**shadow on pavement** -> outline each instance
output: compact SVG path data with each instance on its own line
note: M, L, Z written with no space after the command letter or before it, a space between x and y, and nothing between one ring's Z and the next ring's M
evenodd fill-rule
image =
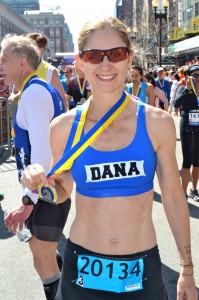
M189 202L188 203L189 210L190 214L190 217L197 219L199 219L199 207ZM154 191L154 201L161 203L162 203L161 196L160 194Z
M154 201L161 203L162 203L161 196L160 194L154 191Z
M0 239L7 239L14 236L12 233L10 233L4 223L4 213L0 204Z
M168 296L168 300L176 300L176 288L177 282L179 275L179 273L173 270L167 266L163 264L162 265L162 273L163 279L167 292Z
M177 272L173 270L167 266L163 264L162 265L162 273L163 279L167 292L168 296L168 300L176 300L177 295L176 294L176 289L177 283L179 276L179 272ZM197 289L199 295L199 290L197 287Z
M0 164L4 163L10 156L11 158L11 151L7 149L3 148L2 150L1 148L0 157Z
M11 151L7 149L4 149L3 153L2 154L1 156L0 154L0 173L2 173L10 171L16 170L16 162L15 157L11 156Z
M194 205L195 204L189 203L188 204L190 215L190 217L197 219L199 219L199 207Z

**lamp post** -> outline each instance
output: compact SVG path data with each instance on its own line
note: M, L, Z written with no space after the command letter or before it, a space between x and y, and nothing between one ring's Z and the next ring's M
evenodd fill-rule
M155 24L158 18L159 20L160 18L160 28L159 33L160 31L159 42L159 66L163 65L162 64L162 19L167 20L167 10L169 6L169 1L167 0L153 0L152 2L152 6L154 10L155 20Z

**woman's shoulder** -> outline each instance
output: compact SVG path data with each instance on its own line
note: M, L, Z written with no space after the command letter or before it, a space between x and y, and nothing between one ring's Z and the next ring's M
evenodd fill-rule
M169 125L173 126L174 123L173 120L172 116L166 111L159 108L150 106L151 105L146 105L146 116L147 124L156 131L168 130Z
M171 138L175 136L175 126L174 121L171 115L167 112L159 108L147 106L146 109L146 117L147 129L155 150L159 149L160 145L166 140Z
M53 119L50 126L51 132L52 134L60 137L61 139L65 137L69 136L75 117L76 113L76 109L72 109L72 110L66 112L60 115Z
M67 128L71 128L72 125L74 121L76 113L76 108L75 108L63 113L52 120L51 125L51 127L53 127L60 130L66 130Z

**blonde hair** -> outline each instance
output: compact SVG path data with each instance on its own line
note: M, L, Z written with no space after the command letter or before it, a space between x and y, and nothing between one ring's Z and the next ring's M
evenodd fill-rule
M20 57L25 56L30 66L31 67L35 70L37 69L39 60L39 49L36 43L31 39L24 36L20 36L9 34L7 34L3 39L1 43L1 46L8 46L8 51L18 57Z
M108 28L112 29L118 32L119 36L120 36L122 41L125 43L127 48L132 49L132 44L126 25L123 23L118 19L114 17L112 17L100 16L93 19L84 24L79 33L78 42L78 47L79 51L85 50L84 49L85 45L86 45L89 38L92 34L93 33L99 30L104 30L102 29Z

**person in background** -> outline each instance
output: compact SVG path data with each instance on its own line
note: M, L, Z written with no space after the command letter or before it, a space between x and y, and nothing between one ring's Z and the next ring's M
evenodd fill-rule
M164 73L164 69L162 67L158 67L160 68L157 68L156 72L157 74L157 78L155 79L156 85L159 88L163 91L169 102L170 102L170 95L171 89L170 84L168 80L164 79L165 74ZM161 107L164 111L164 104L161 98L160 101L160 105L159 103L160 109Z
M70 108L70 109L82 104L87 100L90 94L89 95L89 91L88 86L89 86L88 82L85 77L84 73L79 67L77 62L76 61L74 65L75 69L74 75L68 82L68 89L66 95L67 101Z
M163 100L164 106L164 110L167 111L168 111L168 100L165 95L163 91L159 89L156 85L155 79L154 79L153 75L152 75L148 73L149 74L145 74L143 80L146 80L147 82L152 84L154 89L155 99L154 106L160 108L159 105L160 101L159 100L160 98L162 102Z
M155 96L153 86L149 83L143 81L143 70L141 66L135 65L137 66L132 66L129 71L129 75L130 79L131 82L126 84L126 90L128 93L138 97L139 98L145 103L149 104L153 106L154 106L155 100Z
M38 33L29 33L26 35L29 39L30 38L36 42L39 48L39 59L37 69L37 76L45 80L53 85L59 93L64 103L66 111L68 108L66 98L66 96L62 85L58 75L57 69L49 63L43 60L42 57L46 49L47 45L47 40L46 36ZM15 86L9 100L13 101L11 102L17 103L20 96L20 92L16 90Z
M187 83L186 87L183 86L183 89L179 95L174 100L174 107L181 108L180 133L180 137L182 150L183 160L181 172L181 177L183 189L185 194L187 198L191 198L195 201L199 202L199 194L197 188L198 181L199 177L199 120L198 116L199 112L199 101L198 103L199 95L199 65L195 64L188 67L187 74L188 76L186 81ZM190 173L191 175L191 188L189 192L187 192L188 185L190 180ZM192 84L192 80L195 82Z
M22 36L8 35L3 38L1 43L0 70L4 78L6 84L14 85L20 93L20 100L18 104L13 126L15 134L14 141L16 152L16 157L19 179L21 183L21 177L25 169L32 163L37 162L41 164L47 172L49 170L52 154L50 146L49 129L52 119L65 112L64 105L61 96L53 86L37 76L37 69L40 50L32 39ZM45 293L48 300L53 300L55 296L60 276L60 272L56 256L56 251L59 239L65 225L70 207L70 199L64 201L62 204L55 205L43 201L39 198L36 187L34 193L23 189L23 196L21 202L18 207L10 212L5 219L5 224L11 232L16 233L17 228L22 229L24 222L30 231L32 236L28 242L33 256L34 266L43 283Z
M112 17L96 17L83 25L79 33L78 41L79 57L79 66L92 88L92 95L89 101L55 119L51 126L50 134L53 157L52 165L53 169L47 177L41 165L37 164L31 165L23 174L22 181L24 185L30 189L35 189L35 184L54 185L60 202L64 201L73 189L73 182L76 182L76 215L70 229L69 238L66 246L64 263L56 300L100 300L104 299L119 300L168 300L161 273L161 262L152 218L153 198L153 183L155 172L157 173L162 195L163 206L177 245L179 255L180 273L177 285L177 299L197 300L197 292L194 281L190 234L189 212L187 202L180 181L175 154L176 138L173 118L165 111L146 104L124 91L124 86L128 71L132 64L133 55L132 44L127 28L119 19ZM75 161L65 160L68 156L75 137L77 151ZM68 155L63 157L63 148Z
M195 56L195 64L198 64L199 66L199 56L197 56L199 55Z
M0 73L0 97L2 97L8 99L10 95L10 86L5 84L4 79Z
M58 68L58 75L60 79L61 80L65 78L65 72L67 65L64 61L61 61L61 62Z
M179 77L178 73L174 73L176 74L173 74L173 82L171 86L170 101L169 109L169 113L172 114L173 109L174 105L174 101L177 89L179 84L181 84L180 79L180 75ZM178 109L174 108L174 115L178 115Z
M62 79L61 80L62 85L64 89L65 93L67 93L68 89L68 84L69 80L73 77L73 70L71 65L66 65L64 71L63 70L64 74L64 75Z

